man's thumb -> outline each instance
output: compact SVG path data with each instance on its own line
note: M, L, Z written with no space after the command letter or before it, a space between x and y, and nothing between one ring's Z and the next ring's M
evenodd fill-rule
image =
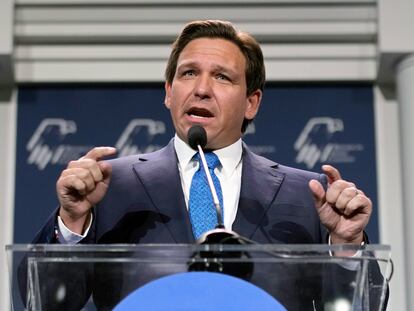
M326 201L325 197L326 193L321 183L318 181L314 179L310 180L312 181L309 181L309 187L312 193L315 203L316 207L319 208L323 205Z

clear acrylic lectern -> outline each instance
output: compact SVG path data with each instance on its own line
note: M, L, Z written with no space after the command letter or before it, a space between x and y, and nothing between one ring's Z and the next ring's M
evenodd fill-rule
M110 310L129 294L160 278L181 273L200 271L223 273L244 280L263 290L276 299L288 310L383 310L388 294L387 276L391 275L390 246L368 245L362 248L349 246L307 245L151 245L54 245L6 245L10 275L10 282L13 310L105 310Z

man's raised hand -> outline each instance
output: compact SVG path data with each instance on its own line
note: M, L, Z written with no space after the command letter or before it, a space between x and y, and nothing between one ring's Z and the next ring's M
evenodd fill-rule
M351 182L343 180L338 170L330 165L325 165L321 168L328 178L328 188L326 192L322 185L316 180L310 180L309 186L313 194L315 202L315 206L317 210L322 223L330 233L331 241L334 244L350 243L359 245L363 240L363 231L368 223L372 210L372 202L368 197Z
M65 170L61 174L56 185L58 199L60 203L60 209L59 214L66 227L75 233L82 234L85 228L85 224L89 223L91 208L101 201L106 193L110 180L112 169L111 165L104 161L99 160L105 157L116 153L116 149L112 147L95 147L80 159L70 162Z

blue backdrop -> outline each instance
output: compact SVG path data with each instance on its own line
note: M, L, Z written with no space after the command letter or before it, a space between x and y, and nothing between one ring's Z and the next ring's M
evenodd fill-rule
M93 146L116 146L120 151L120 155L152 151L166 144L174 134L169 112L164 106L164 89L162 84L135 86L40 86L19 88L18 109L14 242L19 243L30 242L37 231L57 205L55 182L69 160L78 158ZM253 150L279 163L319 172L322 163L330 163L340 169L344 178L353 181L370 196L374 204L374 212L367 230L372 242L378 242L378 234L375 147L372 85L334 86L295 86L267 86L261 108L253 126L249 128L244 138Z

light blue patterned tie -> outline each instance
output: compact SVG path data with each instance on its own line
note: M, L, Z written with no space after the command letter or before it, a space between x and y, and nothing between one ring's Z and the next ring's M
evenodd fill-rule
M194 173L190 189L189 208L189 213L194 236L197 239L206 231L214 229L217 224L217 216L210 189L209 188L207 178L198 152L193 158L199 162L199 169ZM220 163L218 156L210 152L205 154L206 160L219 200L221 209L223 212L223 203L222 190L220 184L220 182L214 172L214 170Z

